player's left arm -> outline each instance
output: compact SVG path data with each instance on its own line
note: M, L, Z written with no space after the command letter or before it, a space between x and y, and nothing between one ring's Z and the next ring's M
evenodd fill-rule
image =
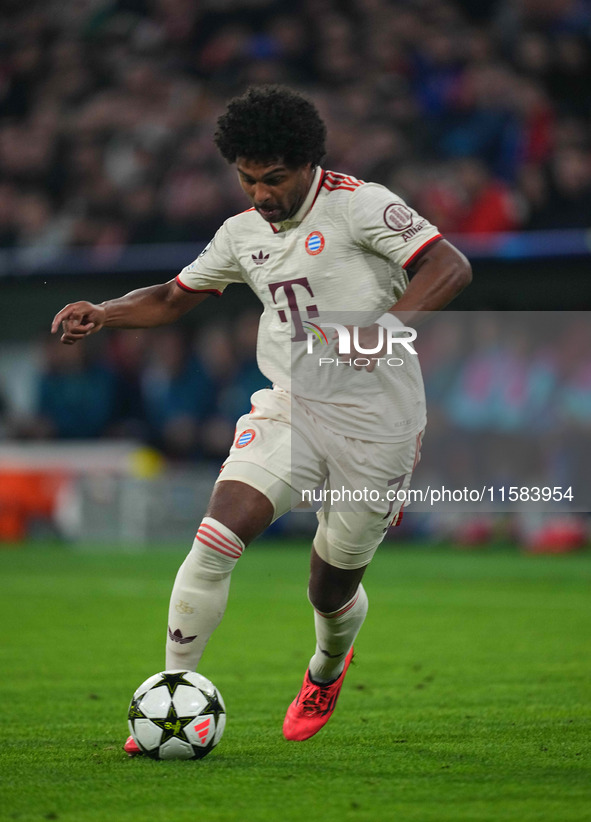
M465 256L451 244L443 238L437 228L420 215L395 194L384 187L376 184L363 184L352 193L349 203L348 218L352 239L363 248L388 260L406 271L411 278L405 289L399 288L398 301L388 310L392 312L404 312L404 322L419 320L418 313L441 310L471 282L471 267Z
M388 314L393 314L392 320L405 326L416 326L427 316L427 312L439 311L455 298L471 282L472 274L470 263L462 253L446 240L441 237L427 247L420 258L416 259L408 270L411 278L406 290L396 303L377 322L382 326ZM374 327L358 331L360 341L364 347L374 344ZM370 372L374 370L376 360L372 359L365 369Z
M455 298L472 280L471 266L465 256L441 236L438 230L395 194L382 186L367 184L356 189L351 198L349 209L349 222L353 239L364 248L389 260L406 271L410 278L395 304L382 316L389 321L388 314L392 315L391 323L409 326L418 324L429 312L439 311ZM370 347L369 343L376 330L371 326L359 332L364 347ZM375 359L371 360L368 371L375 367ZM378 318L378 325L385 324Z
M421 312L439 311L450 303L472 281L472 272L470 264L466 257L448 241L442 238L429 245L421 256L413 262L408 272L412 277L404 293L390 311L395 314L404 313L404 322L407 324L419 321Z

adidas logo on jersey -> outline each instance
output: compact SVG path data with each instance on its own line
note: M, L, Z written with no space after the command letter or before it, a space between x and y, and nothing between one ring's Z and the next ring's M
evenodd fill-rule
M269 254L264 255L262 250L260 250L258 256L252 253L252 260L254 261L255 265L261 265L265 263L269 258Z

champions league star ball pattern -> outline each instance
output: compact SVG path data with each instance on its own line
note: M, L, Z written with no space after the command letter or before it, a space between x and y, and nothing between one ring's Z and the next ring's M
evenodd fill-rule
M225 706L221 695L215 686L202 675L189 671L166 671L154 675L148 679L135 691L129 707L128 722L130 732L142 752L153 759L167 760L174 759L200 759L206 756L219 742L223 734L226 718Z

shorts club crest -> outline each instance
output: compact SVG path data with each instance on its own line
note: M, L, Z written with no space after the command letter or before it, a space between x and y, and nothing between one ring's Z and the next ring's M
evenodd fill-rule
M237 435L235 442L236 448L242 448L246 446L252 442L256 436L256 432L252 429L248 429Z

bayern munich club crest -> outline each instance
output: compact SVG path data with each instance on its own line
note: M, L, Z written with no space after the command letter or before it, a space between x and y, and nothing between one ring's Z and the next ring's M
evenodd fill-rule
M384 211L383 218L387 227L396 232L404 231L412 225L413 217L411 210L405 205L401 203L391 203Z
M314 256L322 252L325 246L325 240L321 232L315 231L308 235L305 241L305 247L308 254Z
M237 435L235 442L236 448L242 448L246 446L252 442L256 436L256 432L252 429L248 429Z

